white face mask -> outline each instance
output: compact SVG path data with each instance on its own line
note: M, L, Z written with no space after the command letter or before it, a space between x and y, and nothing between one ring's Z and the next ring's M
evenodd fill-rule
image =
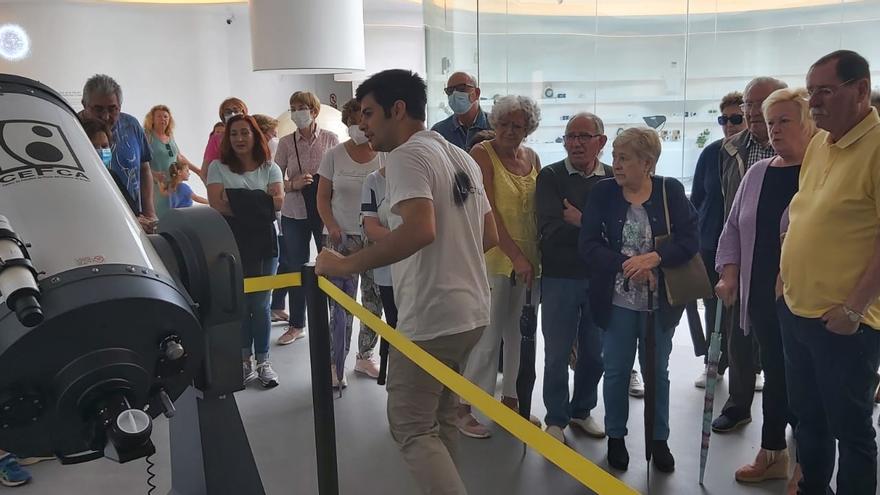
M359 127L358 125L351 125L348 129L349 135L354 143L357 145L360 145L368 142L368 139L363 131Z
M470 94L466 92L454 91L448 98L448 102L450 107L457 116L468 112L474 104L470 100Z
M291 118L293 122L294 122L298 129L306 128L312 124L313 120L311 115L311 111L307 109L297 110L291 113Z

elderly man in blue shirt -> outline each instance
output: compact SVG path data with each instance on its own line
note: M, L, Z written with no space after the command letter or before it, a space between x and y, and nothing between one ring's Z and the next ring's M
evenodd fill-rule
M467 145L477 132L492 129L487 117L479 106L480 89L471 75L463 72L457 72L451 75L444 90L448 97L448 103L454 114L434 125L431 130L438 132L449 142L467 151Z
M121 112L122 96L121 88L113 78L103 74L96 74L88 79L83 88L82 99L83 108L82 117L99 119L112 128L113 140L111 144L112 156L110 167L122 180L130 196L140 207L139 222L148 229L155 222L156 215L154 210L152 173L150 167L151 155L144 131L137 119L131 115Z

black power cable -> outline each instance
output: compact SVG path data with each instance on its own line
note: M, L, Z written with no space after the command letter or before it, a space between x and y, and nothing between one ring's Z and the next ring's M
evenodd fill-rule
M147 479L146 481L149 488L147 495L152 495L155 490L157 489L157 485L152 481L156 478L156 474L153 471L155 464L151 460L152 454L146 458L147 468L146 470L147 474Z

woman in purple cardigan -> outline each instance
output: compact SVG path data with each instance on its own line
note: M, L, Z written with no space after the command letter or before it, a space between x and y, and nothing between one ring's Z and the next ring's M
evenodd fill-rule
M761 448L754 462L738 469L734 477L741 483L754 483L766 480L788 478L789 464L786 441L786 426L797 424L788 407L782 340L775 304L781 249L780 224L784 223L789 203L797 191L800 165L816 127L810 116L805 89L780 89L771 94L765 101L762 108L776 156L755 163L747 172L737 192L732 209L719 240L715 269L722 275L715 292L727 307L731 307L739 296L741 303L740 321L744 332L754 331L759 344L766 379L763 394L763 420ZM795 468L794 483L799 477L799 469Z

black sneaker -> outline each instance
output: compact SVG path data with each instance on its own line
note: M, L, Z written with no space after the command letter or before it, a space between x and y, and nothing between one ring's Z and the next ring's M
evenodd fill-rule
M660 471L664 473L670 473L674 471L675 465L674 458L669 449L667 442L665 441L654 440L652 443L652 459L655 467Z
M625 471L628 469L629 457L624 438L612 438L608 437L608 448L607 457L609 465L613 468L621 471Z
M723 414L722 414L712 422L712 431L719 433L725 433L733 431L751 422L752 421L751 416L740 419L735 419Z

